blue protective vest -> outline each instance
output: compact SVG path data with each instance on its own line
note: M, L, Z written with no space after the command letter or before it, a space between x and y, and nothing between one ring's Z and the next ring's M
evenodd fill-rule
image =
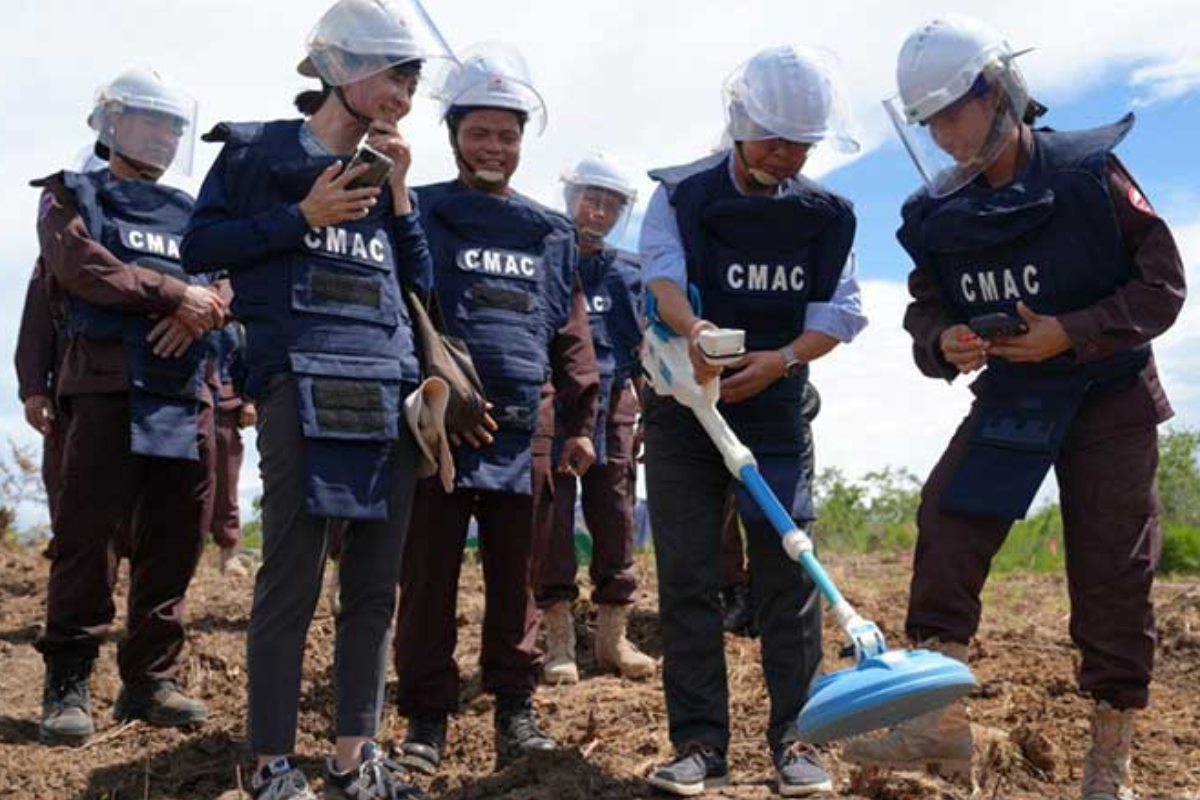
M198 411L204 396L204 370L214 342L211 336L196 341L181 358L158 358L145 338L155 323L147 317L120 313L68 295L67 335L124 342L129 359L131 450L142 455L198 461ZM88 173L63 172L62 181L72 193L90 235L123 263L151 269L189 283L204 283L185 274L180 264L180 240L195 201L181 190L151 182L117 179L107 170Z
M572 284L577 261L573 230L565 218L520 195L497 197L451 182L417 188L423 211L423 224L435 266L435 287L449 333L466 341L499 427L492 445L477 450L466 445L456 448L457 486L524 494L533 491L530 468L532 435L536 428L540 389L550 375L550 345L556 332L569 319Z
M1014 313L1018 300L1040 314L1057 315L1083 309L1112 294L1135 274L1109 196L1108 159L1133 126L1132 114L1108 127L1078 132L1034 131L1034 147L1022 174L1012 183L996 190L976 183L948 197L935 200L922 192L906 203L898 239L920 267L933 273L954 319L963 323L975 315L1000 311ZM954 511L1013 519L1023 517L1061 448L1075 414L1088 393L1139 373L1149 361L1150 347L1145 345L1096 362L1077 366L1069 354L1039 364L1017 364L994 358L972 388L977 396L977 422L967 454L942 499L943 506Z
M308 231L299 249L280 253L231 272L234 316L244 325L246 338L241 358L249 397L261 393L270 374L290 371L296 379L303 432L306 438L308 483L307 509L311 514L333 518L386 520L389 466L399 433L402 398L420 378L409 315L401 297L391 231L393 202L387 185L366 218ZM244 150L227 164L237 166L237 214L247 217L304 199L319 174L337 159L310 155L299 142L300 119L260 124L220 124L205 139L225 142L226 151Z
M244 384L244 375L241 359L241 352L244 345L244 329L238 321L230 321L219 331L215 332L218 376L222 385L232 384L239 388L237 393L241 394L241 388Z
M749 197L740 193L729 172L729 151L685 166L653 171L651 177L663 183L675 212L687 259L688 282L699 288L703 317L719 326L745 330L748 351L782 348L803 332L808 302L826 302L833 296L851 250L857 224L851 203L801 176L782 182L775 198ZM805 443L799 410L807 369L797 376L777 381L754 398L720 408L739 436L757 452L796 451Z
M598 253L580 256L579 271L588 311L590 330L596 354L600 384L593 438L597 465L607 462L607 435L610 409L615 395L619 395L638 368L641 339L642 287L640 262L635 255L614 249L607 249Z

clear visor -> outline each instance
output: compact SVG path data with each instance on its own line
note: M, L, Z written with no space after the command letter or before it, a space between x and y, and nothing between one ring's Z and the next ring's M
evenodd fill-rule
M729 141L756 141L779 138L798 143L823 144L841 152L857 153L860 146L852 131L852 124L838 60L835 54L823 48L805 46L778 48L755 57L735 70L725 82L723 94L726 117L726 134Z
M482 107L507 109L524 113L527 118L527 128L539 135L544 132L547 122L546 102L535 87L526 61L519 51L506 43L493 42L475 46L463 54L461 62L438 64L436 72L429 76L431 95L441 102L444 116L454 107Z
M564 188L564 196L567 212L575 224L581 240L597 246L603 243L616 247L622 241L628 226L633 206L632 198L622 191L602 185L567 182Z
M98 142L125 159L163 171L172 170L184 175L191 175L196 133L197 106L195 101L178 93L170 99L154 97L122 97L110 96L102 90L88 123L98 132Z
M1017 134L1028 95L1018 74L1005 70L975 84L966 93L923 121L909 121L903 101L897 95L884 100L884 107L932 197L946 197L974 181L989 168Z
M307 44L308 58L298 66L301 74L320 78L333 86L344 86L370 77L407 62L454 60L453 52L419 0L343 0L327 12L310 33Z

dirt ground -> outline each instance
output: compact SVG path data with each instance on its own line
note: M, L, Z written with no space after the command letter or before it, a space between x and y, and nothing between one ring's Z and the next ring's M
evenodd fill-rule
M42 748L36 742L43 664L32 646L42 618L47 563L33 551L0 548L0 798L96 800L235 798L239 775L249 780L244 751L244 637L252 580L222 578L206 560L189 599L191 643L187 653L186 688L209 703L211 722L199 732L158 731L138 723L115 727L109 711L118 689L113 648L106 648L92 685L99 736L80 750ZM536 696L543 727L569 747L563 753L493 773L491 698L479 692L477 668L482 602L479 569L467 568L460 596L460 663L467 678L462 711L451 724L449 754L440 777L424 784L434 797L458 800L509 798L516 800L627 800L657 796L639 779L670 752L660 682L631 683L595 671L585 603L578 614L583 680L578 686L545 688ZM1062 579L1008 576L989 586L983 631L972 651L973 665L983 684L971 701L972 717L982 741L979 797L1018 800L1076 798L1086 740L1088 703L1073 687L1075 655L1067 633L1067 599ZM1156 590L1162 640L1151 710L1139 721L1134 766L1144 800L1200 800L1200 583L1160 581ZM756 641L728 637L727 651L734 726L730 760L734 785L706 796L744 800L776 796L763 736L767 710ZM332 625L328 604L322 603L312 627L300 716L299 757L307 773L318 777L330 737ZM899 642L909 566L904 559L833 558L829 566L850 600L879 623L894 644ZM967 792L937 779L914 775L858 775L839 759L836 745L824 752L842 797L870 800L961 800ZM645 586L631 635L648 653L659 655L651 560L642 559ZM392 747L403 734L403 722L388 710L382 741ZM836 631L826 632L829 666L840 645Z

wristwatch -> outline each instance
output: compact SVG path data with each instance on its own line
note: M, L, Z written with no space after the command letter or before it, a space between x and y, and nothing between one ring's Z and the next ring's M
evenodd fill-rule
M783 356L785 364L785 377L791 378L799 374L802 369L806 366L806 362L795 355L792 345L789 343L779 349L779 353Z

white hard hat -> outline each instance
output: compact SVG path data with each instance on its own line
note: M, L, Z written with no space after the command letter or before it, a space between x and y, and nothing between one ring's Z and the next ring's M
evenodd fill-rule
M947 196L975 181L1000 155L1028 114L1046 110L1030 101L1028 89L1014 61L1018 55L1001 34L983 22L961 15L947 15L920 26L909 35L899 53L897 68L898 94L883 101L886 111L933 198ZM989 104L990 128L974 142L957 135L947 150L935 135L940 119L946 118L955 102L973 100Z
M784 45L763 50L737 69L725 81L724 94L729 138L734 142L779 138L802 143L825 142L844 152L857 152L860 146L849 130L849 117L836 56L830 51L814 47Z
M568 191L572 188L597 187L609 190L622 195L631 203L636 202L637 192L631 172L627 167L615 158L604 153L595 153L586 157L573 167L564 172L561 177Z
M110 83L97 89L92 111L88 118L88 125L98 133L98 143L105 148L163 170L172 167L185 174L190 174L198 108L196 100L181 88L155 70L147 67L135 67L126 70ZM117 116L130 112L137 112L170 120L175 126L177 141L169 150L150 140L118 140L114 124Z
M1006 39L997 31L981 21L960 14L950 14L932 20L913 31L902 46L898 60L896 78L904 115L909 122L923 122L967 93L981 74L1006 70L1017 72L1012 60L1016 55Z
M546 126L546 107L543 99L534 86L527 63L519 51L508 43L490 42L477 45L464 52L459 63L448 65L443 73L431 80L434 95L442 102L444 119L455 108L495 108L512 110L524 114L539 135Z
M307 56L297 67L299 74L320 79L331 86L344 86L369 77L406 62L436 59L453 59L453 54L419 0L338 0L320 19L310 34L307 43Z

